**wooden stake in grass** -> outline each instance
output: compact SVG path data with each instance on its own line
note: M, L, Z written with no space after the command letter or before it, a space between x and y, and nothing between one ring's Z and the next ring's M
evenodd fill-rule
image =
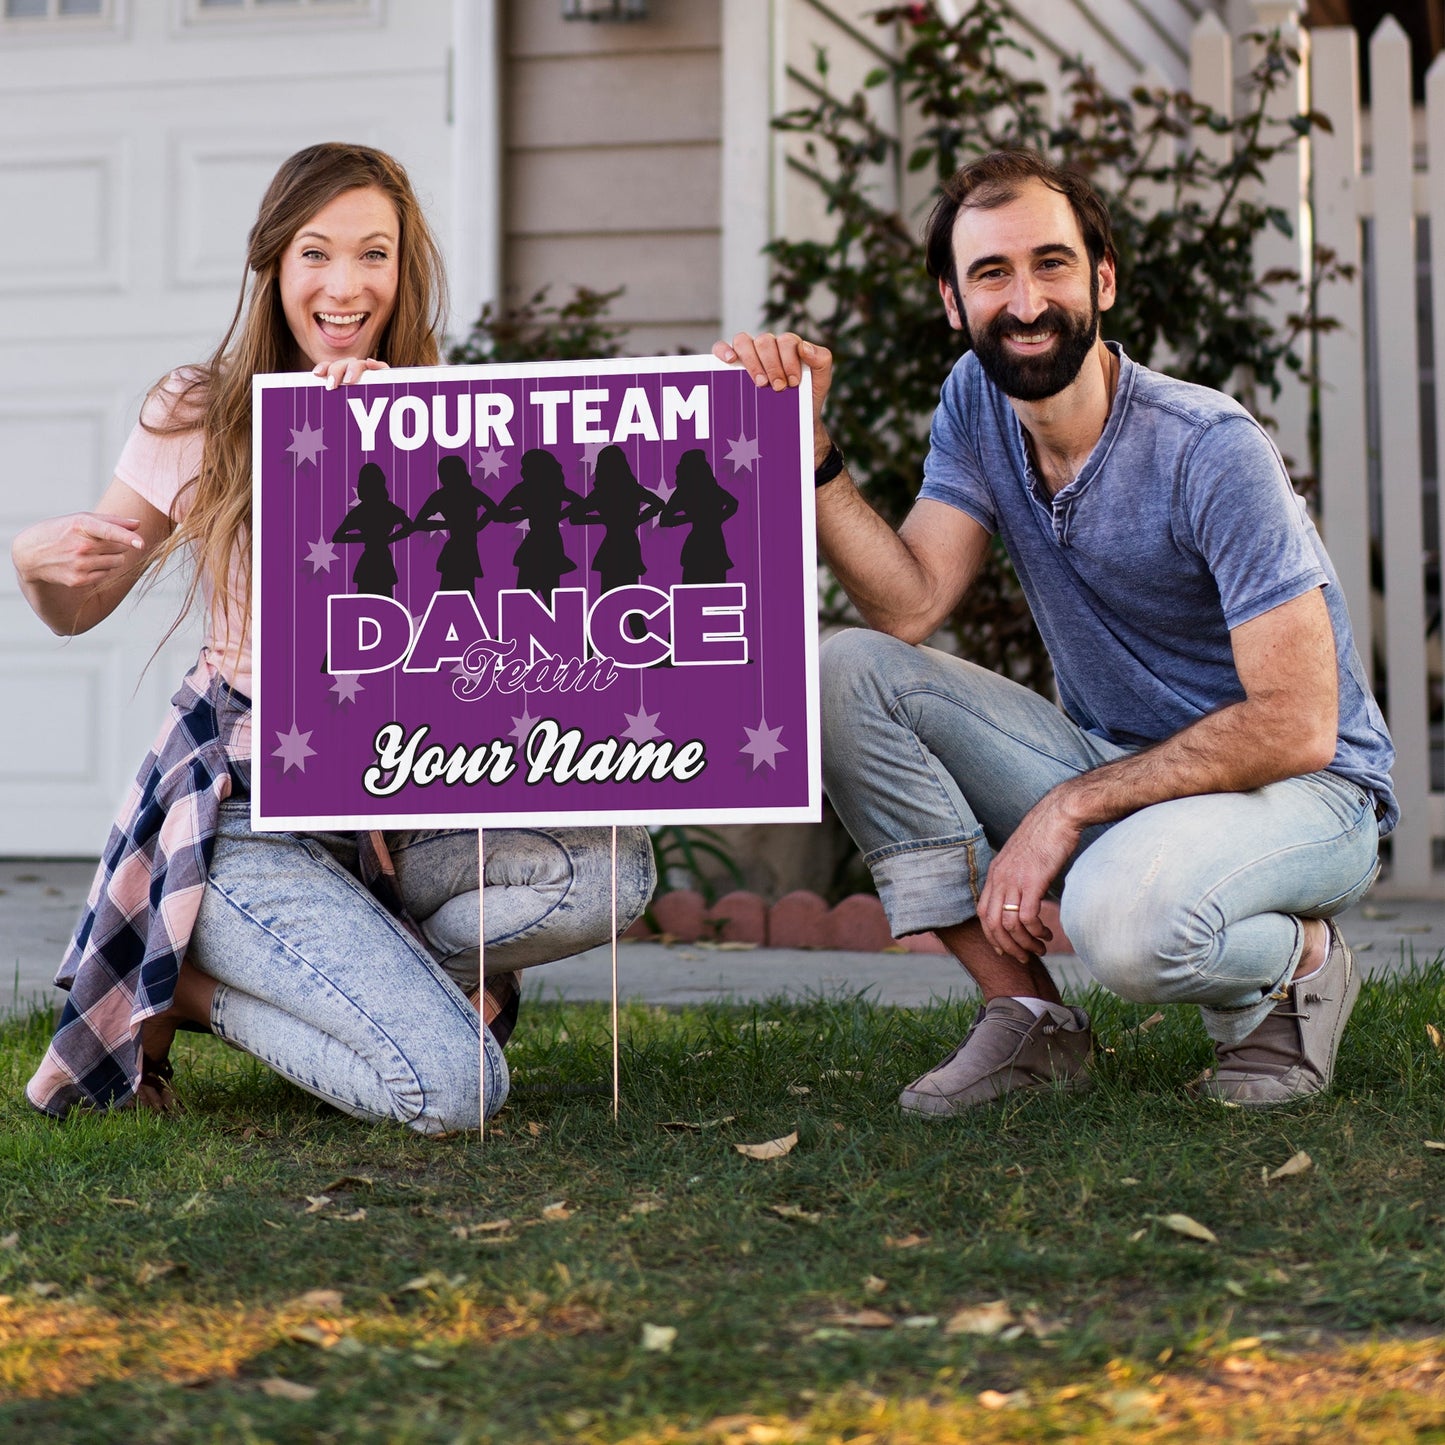
M481 1068L477 1076L477 1097L478 1103L477 1130L485 1144L487 1137L487 847L482 828L477 828L477 1016L482 1026L477 1035L477 1047L481 1054Z
M618 1121L620 1113L620 1053L618 1031L619 1008L618 1003L618 993L617 860L618 832L616 823L611 828L611 1014L614 1124Z

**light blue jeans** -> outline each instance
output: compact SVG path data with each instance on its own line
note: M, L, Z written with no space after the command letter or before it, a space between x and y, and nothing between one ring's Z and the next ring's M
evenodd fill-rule
M394 1119L426 1134L478 1127L482 1057L486 1060L486 1113L499 1110L510 1086L504 1055L465 994L478 986L477 834L450 830L387 833L403 903L422 929L425 948L371 895L359 879L355 838L349 834L252 833L247 799L224 802L213 861L188 958L218 982L210 1020L215 1035L262 1060L289 1080L353 1116L369 1120ZM551 961L608 941L611 928L611 843L606 828L493 829L486 833L486 967L489 975ZM618 928L624 928L643 911L656 883L650 840L641 827L618 829Z
M1333 916L1357 902L1377 876L1378 833L1373 798L1336 773L1317 772L1244 793L1212 794L1167 801L1085 834L1063 877L1061 921L1081 960L1099 983L1126 999L1145 1003L1197 1002L1211 1038L1237 1044L1259 1025L1297 964L1305 941L1300 918ZM1130 751L1083 732L1046 699L992 672L938 651L862 629L837 634L821 650L824 773L828 796L869 864L895 936L936 929L974 917L991 858L1034 804L1054 786Z

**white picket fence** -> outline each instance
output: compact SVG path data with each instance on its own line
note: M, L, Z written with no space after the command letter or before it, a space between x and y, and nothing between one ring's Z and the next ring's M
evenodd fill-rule
M1445 835L1445 791L1432 786L1429 688L1440 684L1440 621L1428 633L1425 576L1427 562L1445 556L1445 509L1437 504L1426 536L1427 498L1436 496L1445 440L1445 54L1429 70L1424 113L1412 106L1410 42L1396 21L1386 18L1368 42L1372 111L1360 107L1357 33L1346 27L1299 31L1297 0L1255 0L1256 28L1281 28L1297 40L1304 58L1294 91L1278 93L1279 111L1313 108L1333 124L1273 166L1263 186L1268 199L1300 217L1296 237L1265 237L1255 258L1261 270L1281 264L1305 271L1314 240L1356 269L1353 277L1321 286L1321 311L1342 323L1317 341L1321 400L1320 525L1342 585L1366 667L1383 679L1388 720L1398 753L1393 777L1404 815L1392 839L1390 870L1379 891L1400 896L1442 896L1445 882L1431 851ZM1208 13L1195 31L1191 51L1191 90L1223 111L1234 96L1231 38ZM1287 456L1307 456L1305 390L1288 382L1277 406L1279 444ZM1421 219L1428 220L1428 257L1418 248ZM1437 722L1433 742L1438 776L1441 739ZM1281 298L1280 315L1298 305L1295 298Z

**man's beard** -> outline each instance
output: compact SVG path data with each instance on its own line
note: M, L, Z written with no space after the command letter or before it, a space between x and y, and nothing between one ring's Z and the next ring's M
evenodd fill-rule
M1004 310L978 332L970 331L972 346L986 375L1008 398L1033 403L1054 396L1074 381L1098 338L1099 316L1096 279L1091 286L1091 304L1087 315L1051 304L1038 318L1026 324ZM1004 339L1010 335L1031 334L1046 330L1056 333L1056 341L1047 353L1035 356L1020 355L1008 349Z

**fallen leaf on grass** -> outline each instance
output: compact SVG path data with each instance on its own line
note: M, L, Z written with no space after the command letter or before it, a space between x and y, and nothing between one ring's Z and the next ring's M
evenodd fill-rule
M268 1396L295 1402L306 1402L314 1398L319 1392L317 1388L278 1377L269 1377L260 1382L260 1390Z
M955 1312L949 1319L944 1328L946 1334L969 1334L992 1337L1014 1322L1014 1316L1006 1300L1000 1299L975 1306L967 1306Z
M360 1187L369 1188L374 1186L374 1180L371 1176L347 1175L339 1177L323 1187L320 1194L329 1196L341 1192L354 1189Z
M784 1219L808 1223L819 1223L823 1217L820 1212L810 1212L795 1204L772 1204L765 1206L766 1211Z
M534 1138L540 1138L544 1130L544 1125L537 1121L533 1120L528 1122L527 1128L530 1136Z
M1064 1332L1066 1326L1064 1322L1059 1320L1047 1320L1032 1310L1024 1310L1020 1316L1021 1325L1038 1340L1043 1341Z
M137 1285L144 1286L175 1272L185 1273L186 1267L167 1259L143 1263L136 1271L135 1280Z
M1155 1012L1132 1029L1125 1031L1142 1035L1150 1031L1165 1020L1165 1015L1161 1012Z
M318 1213L332 1203L332 1199L330 1195L323 1193L316 1196L304 1196L307 1201L307 1207L303 1212L308 1215Z
M1212 1244L1218 1243L1217 1236L1206 1226L1187 1215L1180 1213L1172 1213L1160 1216L1150 1216L1172 1231L1193 1239Z
M837 1314L829 1318L828 1322L831 1326L849 1328L882 1329L891 1328L895 1323L895 1318L881 1310L866 1308L854 1312Z
M472 1225L456 1225L451 1232L455 1237L465 1240L475 1236L495 1236L503 1233L513 1227L510 1217L498 1220L488 1221Z
M797 1084L788 1084L787 1091L790 1095L797 1096L806 1096L811 1094L811 1089L809 1086Z
M367 1211L363 1208L359 1208L348 1214L336 1217L339 1222L360 1222L365 1220L367 1216Z
M1294 1154L1273 1172L1266 1174L1266 1182L1271 1182L1303 1173L1312 1168L1313 1162L1310 1155L1306 1151L1300 1150Z
M1016 1390L1006 1394L987 1388L978 1395L978 1402L984 1408L990 1410L1027 1406L1030 1402L1027 1390Z
M643 1351L662 1353L670 1353L678 1333L676 1327L668 1326L659 1326L648 1323L643 1323L640 1346Z
M888 1286L887 1281L875 1275L870 1274L863 1280L863 1287L866 1294L875 1295L885 1292Z
M309 1308L321 1310L338 1310L342 1307L343 1295L341 1291L329 1288L318 1288L306 1292L297 1298L296 1303Z
M576 1211L568 1208L565 1199L545 1206L541 1212L541 1217L548 1222L563 1222L571 1218Z
M401 1286L398 1293L415 1292L436 1288L457 1288L466 1281L467 1275L457 1274L449 1277L440 1271L432 1270L421 1276L413 1278Z
M906 1317L899 1321L900 1327L904 1329L923 1329L935 1327L939 1322L937 1315L917 1315Z
M31 1294L43 1298L48 1298L60 1294L62 1288L58 1283L46 1281L34 1281L28 1287Z
M286 1337L293 1342L311 1345L321 1349L328 1349L339 1336L336 1330L326 1330L315 1323L298 1325L288 1330Z
M891 1249L902 1250L913 1248L929 1242L930 1236L917 1233L910 1233L901 1237L885 1236L884 1241L885 1246Z
M670 1132L702 1132L735 1122L736 1116L729 1115L710 1120L702 1121L671 1120L661 1122L659 1127Z
M1445 1035L1434 1023L1426 1023L1426 1029L1427 1035L1435 1051L1439 1054L1445 1055Z
M1429 1150L1445 1151L1445 1141L1425 1140L1424 1147Z
M820 1080L846 1079L861 1080L864 1076L863 1072L859 1070L828 1069L820 1072L819 1076Z
M12 1232L0 1238L0 1250L11 1250L17 1248L19 1241L19 1232Z
M141 1208L138 1202L128 1197L105 1196L106 1202L113 1205L136 1208Z
M657 1211L665 1207L661 1201L653 1200L643 1200L635 1203L630 1208L629 1213L635 1215L646 1215Z
M410 1357L410 1362L417 1367L428 1370L440 1370L446 1368L449 1362L419 1353L413 1353Z
M757 1144L734 1143L733 1148L745 1157L757 1160L769 1160L785 1156L797 1145L799 1136L795 1130L787 1135Z

